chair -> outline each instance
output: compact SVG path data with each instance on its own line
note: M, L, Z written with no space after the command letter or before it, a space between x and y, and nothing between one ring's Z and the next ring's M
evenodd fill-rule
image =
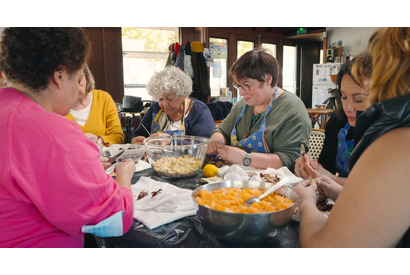
M311 129L311 133L309 139L309 151L310 155L314 160L318 160L320 154L324 143L325 137L325 131L322 129Z
M209 108L214 119L214 121L216 121L223 120L229 113L233 105L232 103L228 102L220 101L216 101L218 102L208 103L207 104L208 108Z
M307 108L307 111L311 120L312 126L312 128L315 128L316 123L318 125L320 129L325 129L326 124L332 113L333 113L334 109L320 109L316 108L312 109L313 108Z

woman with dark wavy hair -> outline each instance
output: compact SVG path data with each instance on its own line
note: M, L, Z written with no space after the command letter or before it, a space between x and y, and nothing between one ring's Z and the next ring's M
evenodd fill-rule
M133 214L133 197L130 187L135 165L132 160L126 161L117 166L117 176L116 181L105 172L99 160L99 148L84 135L76 123L65 118L71 107L76 102L79 92L79 85L83 77L82 69L89 51L89 43L82 29L76 28L6 28L2 34L0 54L0 67L7 79L7 87L0 88L0 247L84 247L84 233L91 233L101 236L120 236L130 228Z
M343 64L337 76L337 107L326 124L325 133L325 139L323 147L317 163L311 157L306 154L296 159L295 172L304 179L322 177L326 177L323 181L317 182L322 195L331 199L336 200L343 187L349 172L348 163L351 154L354 148L354 131L356 124L356 115L357 111L363 111L369 107L371 103L367 100L367 96L362 93L362 89L351 73L351 69L354 62L354 59Z

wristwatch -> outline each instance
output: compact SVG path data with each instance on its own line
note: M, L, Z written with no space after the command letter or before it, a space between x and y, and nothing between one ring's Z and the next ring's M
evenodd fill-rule
M243 165L245 166L249 166L251 162L251 154L249 153L247 153L243 161Z

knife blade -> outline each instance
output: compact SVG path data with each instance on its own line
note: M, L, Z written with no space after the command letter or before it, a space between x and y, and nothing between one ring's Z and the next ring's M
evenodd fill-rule
M118 158L118 157L122 155L126 150L124 150L114 156L112 157L108 157L109 159L109 161L112 165Z
M304 144L302 143L300 147L300 155L302 156L306 154L306 150Z

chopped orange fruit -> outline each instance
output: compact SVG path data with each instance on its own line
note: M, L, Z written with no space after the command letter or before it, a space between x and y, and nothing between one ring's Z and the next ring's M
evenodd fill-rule
M249 206L246 202L249 198L261 195L265 191L257 188L221 188L213 191L208 191L201 189L200 194L194 199L201 205L213 209L221 211L237 213L266 213L286 209L294 205L294 202L284 196L276 193L272 193L265 197L258 203L254 203Z

